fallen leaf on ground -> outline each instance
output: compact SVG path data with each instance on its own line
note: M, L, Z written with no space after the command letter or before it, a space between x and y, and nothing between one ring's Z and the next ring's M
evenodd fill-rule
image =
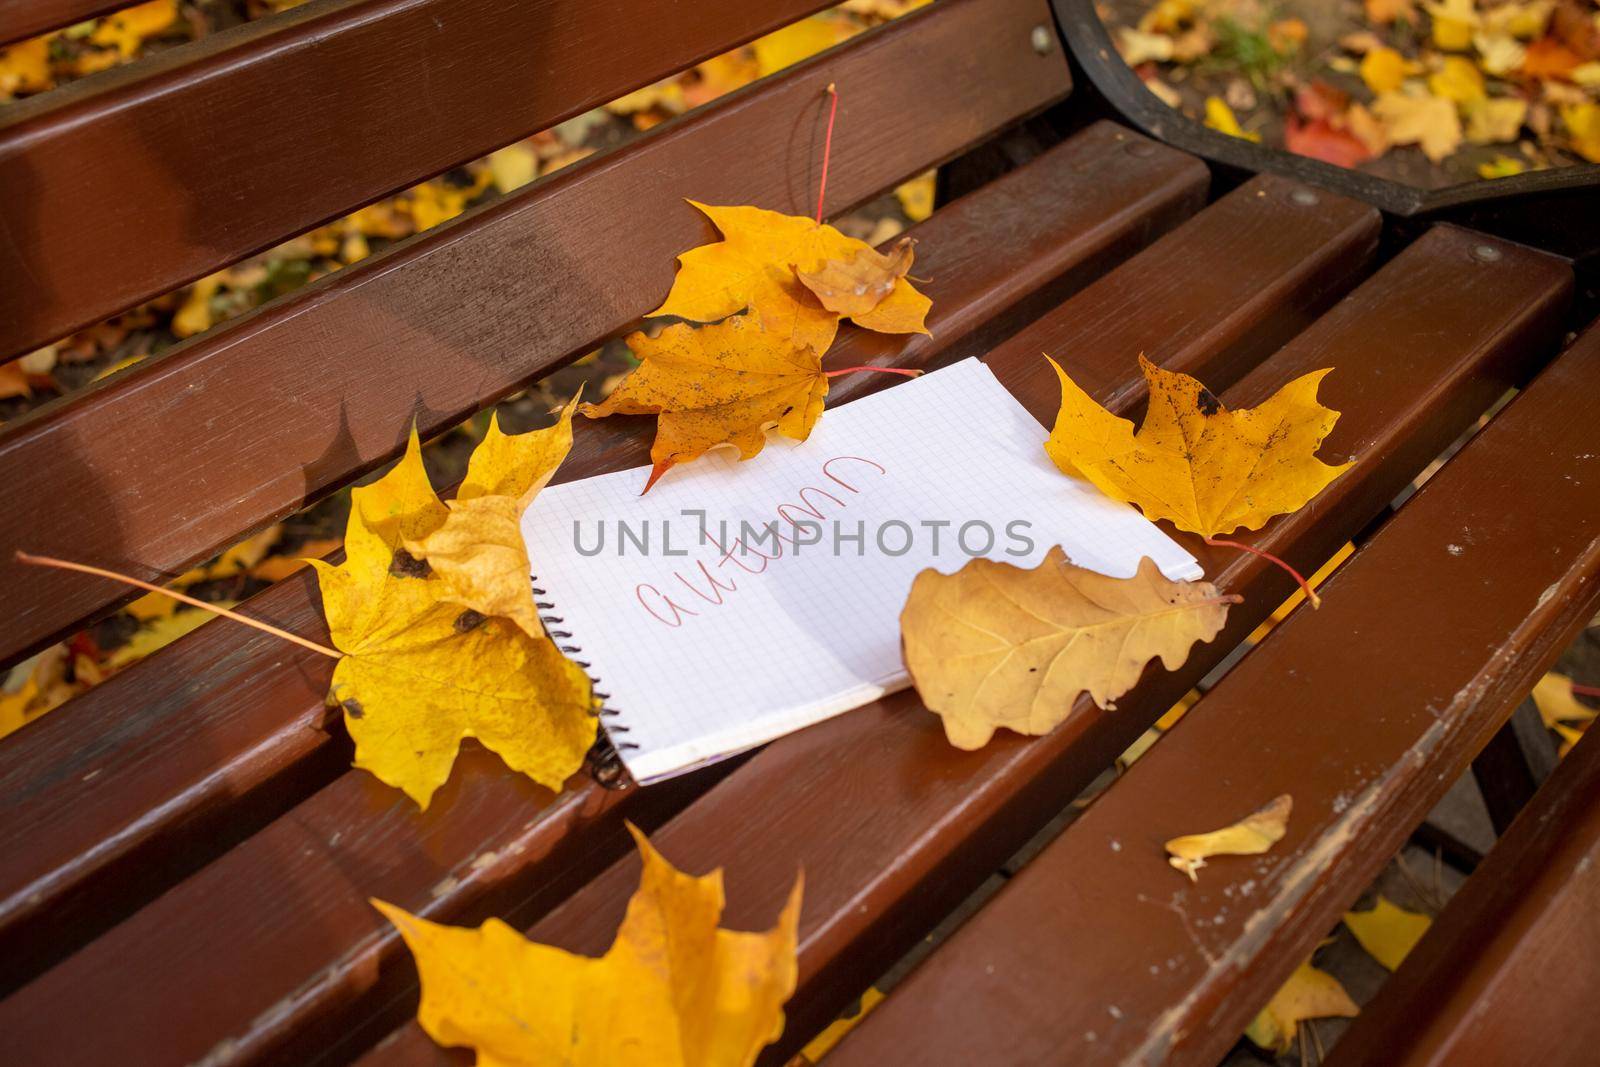
M853 1008L838 1018L808 1043L786 1067L812 1067L818 1063L885 999L885 994L876 987L869 987Z
M1597 711L1579 702L1573 692L1573 683L1571 677L1551 671L1544 674L1532 691L1532 698L1544 724L1552 729L1559 723L1586 722L1596 719Z
M1245 1036L1260 1047L1282 1053L1288 1052L1293 1046L1299 1023L1304 1020L1331 1017L1354 1018L1360 1010L1336 978L1312 965L1309 960L1301 964L1246 1030Z
M342 546L342 541L338 539L313 539L296 546L293 555L273 556L265 559L250 569L251 576L261 581L272 582L280 581L308 566L306 559L325 556Z
M848 22L830 13L822 13L793 23L757 39L752 45L760 75L766 76L820 53L849 38L857 29Z
M199 609L190 608L152 618L140 628L128 642L112 652L106 661L107 665L114 668L125 667L145 658L213 619L217 616ZM233 608L237 601L215 601L217 607Z
M1292 798L1285 793L1238 822L1219 830L1180 837L1167 841L1164 846L1169 855L1169 864L1197 882L1197 871L1206 866L1205 859L1221 855L1253 855L1265 853L1284 836L1292 805Z
M796 270L796 276L824 308L843 317L853 317L869 314L892 293L899 280L908 274L913 262L915 238L904 237L886 255L866 246L847 259L828 259L815 271Z
M1117 51L1126 65L1132 68L1148 62L1163 62L1173 59L1174 41L1172 37L1123 26L1118 32L1116 40Z
M742 314L699 329L681 323L666 328L654 339L639 331L626 340L641 364L600 404L583 404L579 410L591 419L614 414L657 414L659 418L651 455L654 467L645 491L672 466L694 460L716 446L732 445L744 460L754 457L765 447L765 427L774 423L779 434L804 441L822 412L828 387L818 351L794 346L787 337L764 329L754 314Z
M1206 583L1167 580L1152 559L1143 559L1134 578L1113 578L1072 565L1058 545L1033 569L976 558L950 576L931 569L918 573L900 617L905 664L927 708L942 717L948 740L959 749L980 749L1000 726L1028 735L1046 734L1068 716L1079 694L1086 691L1099 706L1108 709L1137 682L1149 660L1159 656L1169 671L1181 667L1194 643L1209 641L1223 628L1229 603L1238 601Z
M1211 96L1205 99L1205 126L1230 136L1254 142L1260 142L1260 135L1245 131L1239 124L1233 111L1221 97Z
M1428 915L1403 910L1380 893L1371 909L1364 912L1345 912L1343 920L1365 952L1391 972L1397 970L1405 957L1428 930L1432 921Z
M1430 161L1438 163L1455 151L1460 145L1463 134L1457 109L1453 101L1432 95L1411 95L1400 92L1380 93L1371 110L1382 124L1389 139L1396 144L1417 144Z
M1400 19L1416 23L1416 14L1413 0L1363 0L1365 14L1368 20L1379 25L1386 25Z
M475 930L432 923L375 898L372 902L400 932L415 959L421 982L420 1025L438 1045L476 1049L478 1065L495 1066L560 1064L583 1067L744 1067L783 1032L783 1006L797 981L796 944L802 884L798 877L774 928L764 933L735 932L718 927L724 904L721 870L697 878L676 870L630 825L644 862L641 880L611 947L602 958L585 957L531 941L503 922L491 918Z
M564 408L555 426L517 435L507 435L499 430L497 415L492 415L485 437L473 450L465 477L443 523L421 539L407 540L403 546L414 558L427 561L445 589L444 600L484 615L509 619L535 640L545 637L532 594L530 563L521 531L521 516L569 453L572 445L572 415L578 401L575 396Z
M333 645L344 654L335 668L328 701L343 708L346 726L356 746L355 765L408 793L423 809L448 776L462 738L475 737L514 769L555 790L578 769L597 732L590 679L545 637L532 637L507 619L489 617L449 601L454 591L425 564L403 551L403 544L424 539L446 521L449 511L435 496L422 465L420 445L414 430L401 462L376 483L353 490L343 564L314 560Z
M1467 105L1464 110L1467 120L1466 139L1473 144L1509 143L1517 139L1527 113L1527 102L1520 99L1483 99Z
M1486 180L1514 176L1525 172L1526 166L1522 161L1500 154L1490 161L1479 165L1477 170L1479 177Z
M1463 105L1486 100L1487 93L1483 76L1477 66L1469 59L1458 56L1445 57L1441 69L1428 76L1427 83L1433 95Z
M849 261L871 247L827 225L805 218L747 206L713 206L690 202L712 220L725 240L693 248L678 257L680 267L666 301L650 315L673 315L696 322L712 323L748 309L757 316L763 328L799 349L812 348L819 356L831 346L841 315L823 308L799 280L795 272L815 273L830 260ZM899 333L926 332L923 321L930 302L901 276L887 296L865 313L850 316L859 326L880 332Z
M124 59L132 58L146 38L161 32L174 22L178 13L176 0L149 0L143 3L118 11L99 20L89 38L93 44L115 48Z
M1302 124L1290 116L1286 119L1284 135L1286 148L1293 153L1344 167L1353 167L1372 158L1375 154L1368 145L1351 130L1335 128L1326 118Z
M1398 51L1390 47L1385 46L1372 49L1365 54L1359 67L1359 74L1366 85L1374 94L1395 91L1402 86L1410 65Z
M1432 40L1436 47L1446 51L1466 51L1471 45L1472 32L1480 25L1480 17L1476 10L1474 0L1443 0L1439 2L1424 1L1423 7L1432 17Z
M936 171L929 171L896 187L895 194L907 218L913 223L923 221L932 215L936 188Z
M50 60L50 34L21 41L0 49L0 102L15 95L42 92L52 87L54 83Z
M1209 537L1239 529L1257 530L1273 515L1296 511L1351 465L1330 466L1315 458L1315 452L1339 416L1316 401L1317 388L1327 369L1296 378L1257 408L1231 411L1193 377L1163 369L1139 356L1150 397L1147 414L1136 435L1132 424L1095 403L1052 359L1063 389L1061 407L1045 449L1059 469L1070 476L1085 478L1112 498L1136 504L1152 520L1170 519L1178 528Z
M1559 112L1571 138L1571 146L1575 152L1591 163L1600 163L1600 104L1586 103L1575 105L1563 106Z

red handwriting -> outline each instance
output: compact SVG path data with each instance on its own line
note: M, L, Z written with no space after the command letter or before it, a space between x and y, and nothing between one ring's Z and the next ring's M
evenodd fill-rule
M797 502L785 501L774 507L776 518L753 529L745 522L740 536L727 543L726 522L716 535L705 525L703 515L699 542L713 545L719 553L713 564L699 559L688 574L674 570L671 580L703 603L717 608L726 604L726 595L738 591L738 578L726 569L731 565L746 576L759 575L788 552L792 555L821 541L821 523L832 513L824 507L841 510L848 507L847 502L828 490L807 484L796 491ZM700 614L651 583L639 583L634 590L637 601L654 620L672 629L683 625L686 619ZM851 496L862 491L834 471L848 470L850 464L862 464L881 475L887 473L885 466L861 456L836 456L822 463L819 473ZM806 530L814 531L815 537L802 537Z

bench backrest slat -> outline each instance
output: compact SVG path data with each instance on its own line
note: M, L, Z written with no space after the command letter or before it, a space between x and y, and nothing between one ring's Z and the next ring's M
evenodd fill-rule
M130 6L127 0L0 0L0 47L51 31L64 28L97 16L110 13Z
M1049 16L1043 0L946 0L613 153L581 164L303 289L0 431L0 467L15 473L0 524L0 544L90 561L158 582L395 456L414 417L423 436L439 431L623 329L658 303L670 285L676 253L713 238L714 231L683 197L809 213L814 207L825 111L822 87L837 81L843 94L828 185L830 203L841 211L1061 97L1070 85L1061 53L1039 55L1029 43L1030 28ZM127 598L110 583L62 583L55 574L15 564L8 550L0 560L0 578L20 609L0 617L0 665Z
M0 279L0 359L19 355L393 192L625 94L825 6L817 0L700 0L688 5L626 0L599 7L584 0L319 0L7 106L0 117Z

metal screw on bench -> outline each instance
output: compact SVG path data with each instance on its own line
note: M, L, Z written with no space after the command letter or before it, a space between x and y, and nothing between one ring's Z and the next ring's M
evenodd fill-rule
M1044 55L1053 50L1053 36L1048 28L1042 24L1036 26L1032 29L1030 38L1033 49L1037 54Z
M1473 256L1477 259L1483 262L1496 262L1500 260L1503 254L1500 250L1492 246L1485 244L1479 244L1473 250Z

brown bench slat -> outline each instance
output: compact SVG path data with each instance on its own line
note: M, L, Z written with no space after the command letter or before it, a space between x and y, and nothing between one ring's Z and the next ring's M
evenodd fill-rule
M780 873L803 865L808 880L801 932L800 989L786 1008L789 1028L768 1059L775 1063L823 1025L1077 790L1060 788L1064 749L1052 746L1062 733L1024 745L1000 738L980 753L960 753L945 742L938 722L907 691L775 742L656 834L657 843L674 862L693 871L727 866L730 925L754 928L763 907L779 898ZM1043 348L1070 358L1073 371L1125 410L1138 402L1132 354L1143 348L1204 372L1230 363L1237 338L1266 333L1261 318L1300 324L1307 288L1334 289L1329 278L1348 277L1376 231L1371 211L1338 199L1310 211L1289 199L1293 184L1260 178L1223 200L992 353L987 361L1003 381L1017 381ZM579 951L600 952L607 945L638 876L630 857L536 925L533 936ZM371 1056L373 1063L448 1062L412 1024ZM1384 438L1381 428L1397 421L1398 400L1373 399L1370 411L1346 415L1355 443ZM1423 252L1401 270L1419 287L1442 277ZM1032 406L1053 408L1059 388L1053 380L1019 396ZM1399 316L1399 300L1384 313L1366 301L1362 321L1386 327ZM1118 739L1083 764L1098 771L1127 743ZM1120 722L1135 735L1142 727L1137 707L1125 703ZM1147 722L1171 702L1146 690ZM1163 312L1155 294L1186 302L1182 313ZM1494 360L1462 359L1472 369L1503 373ZM1452 375L1442 394L1453 401L1466 376ZM1382 498L1368 486L1360 499L1369 510ZM1435 431L1445 440L1465 414Z
M1561 763L1389 981L1333 1049L1328 1063L1336 1067L1451 1067L1462 1064L1579 1064L1589 1062L1600 1040L1600 1014L1594 1010L1595 981L1600 970L1600 790L1600 735L1591 731ZM1582 476L1592 487L1595 473L1591 468Z
M1227 675L1167 736L912 975L835 1053L841 1067L895 1059L918 1063L1217 1063L1258 1010L1358 896L1600 605L1600 425L1587 410L1600 385L1600 331L1592 331L1521 394L1328 582L1320 611L1299 610ZM1167 865L1163 840L1228 824L1281 793L1295 800L1286 836L1265 855L1215 859L1192 885ZM1417 317L1433 323L1435 350L1459 336L1477 301L1515 309L1527 298L1524 279L1485 269ZM1342 366L1324 383L1332 407L1342 407ZM1368 387L1397 389L1392 362ZM1421 348L1387 353L1416 365Z
M67 27L86 20L131 6L124 0L0 0L0 47L50 31Z
M234 28L14 104L0 112L0 227L10 238L0 249L0 331L0 359L21 354L412 184L627 93L825 6L815 0L707 0L689 8L632 0L599 11L584 0L325 0Z
M0 616L0 665L129 598L109 583L61 583L59 576L13 562L15 546L97 563L158 582L397 455L413 416L424 436L441 430L628 326L657 304L670 286L675 255L715 233L683 197L810 213L815 192L813 121L822 87L835 80L844 93L829 183L830 203L841 209L953 154L1066 93L1069 81L1061 54L1037 55L1028 28L1049 17L1043 0L949 0L840 47L825 57L607 156L584 163L361 263L0 431L0 468L10 472L9 506L0 517L0 578L16 607Z
M283 1039L289 1023L347 1008L351 998L382 999L371 986L378 965L399 947L362 899L379 889L407 906L468 915L493 909L511 884L552 892L582 870L553 852L566 837L594 836L592 822L611 819L637 795L603 796L586 782L558 802L480 752L465 761L423 820L408 800L353 771L110 936L109 945L121 944L129 929L152 931L184 901L265 894L261 915L241 931L228 912L214 932L230 968L240 953L256 960L248 993L190 961L162 971L191 989L166 988L200 1037L228 1034L243 1052ZM24 833L7 855L30 858L5 872L5 950L15 970L53 950L75 911L104 921L111 894L128 906L128 870L171 878L150 852L192 854L196 830L185 821L241 818L241 794L269 792L284 808L304 793L277 783L291 761L325 763L348 758L346 744L312 728L320 721L327 668L258 644L241 629L201 632L82 698L106 710L72 704L15 737L14 744L36 742L25 755L0 747L0 795L27 795L0 820L4 831ZM921 240L920 269L942 280L942 295L930 318L933 337L894 338L848 329L837 358L925 366L993 345L1013 330L1012 309L1076 287L1201 205L1208 176L1200 163L1108 124L1097 124L1040 158L944 209L913 231ZM582 425L563 479L645 462L650 422ZM277 603L267 614L314 620L316 603L305 582L289 581L252 603ZM190 916L184 944L121 955L138 965L201 945L205 923ZM314 824L322 840L344 841L284 869L281 860ZM103 714L153 718L125 732L108 730ZM204 689L194 678L222 661L238 665ZM248 717L223 735L210 724L217 713ZM861 393L859 377L840 380L835 403ZM418 834L417 846L392 857L395 839ZM298 990L292 1009L267 1011L276 1000ZM297 902L293 914L274 910L280 894ZM364 887L353 893L344 879L359 869ZM332 881L340 890L311 893L304 886ZM74 761L71 752L102 748L89 762ZM473 862L490 850L503 857L497 865ZM262 694L248 712L238 691ZM344 965L325 972L338 943ZM610 859L596 842L584 860ZM449 878L458 884L435 897L430 890ZM103 958L98 944L83 957Z

